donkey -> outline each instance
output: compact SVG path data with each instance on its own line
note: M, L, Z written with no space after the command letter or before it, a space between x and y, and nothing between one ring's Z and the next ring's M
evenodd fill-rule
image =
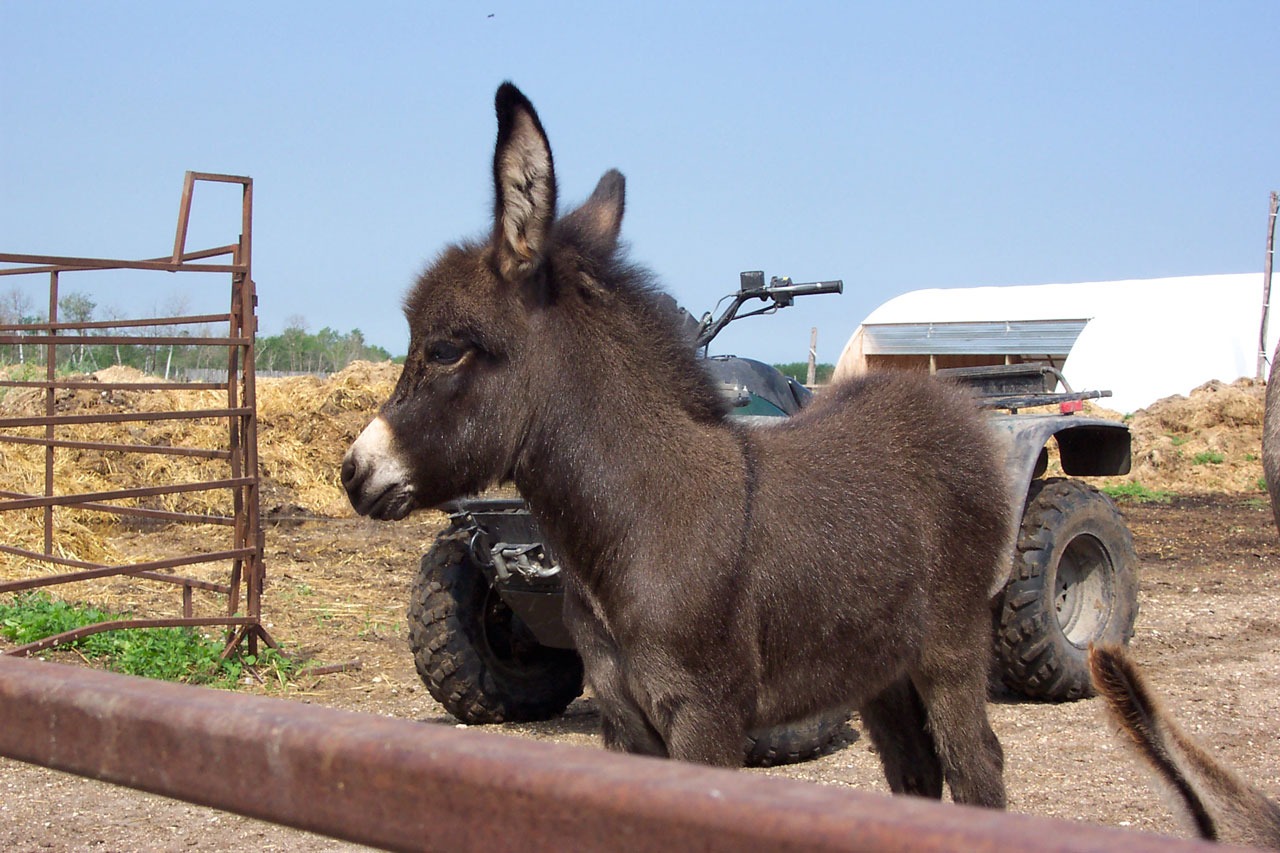
M879 753L892 791L942 798L944 779L955 802L1004 808L1003 753L986 713L990 596L1005 580L1013 533L1010 498L994 436L969 397L927 375L873 375L835 387L784 425L752 432L727 420L727 406L645 271L627 262L619 248L625 179L609 170L584 204L558 218L553 158L541 121L526 97L508 82L498 89L494 221L489 238L449 246L421 276L404 301L412 339L404 370L392 395L343 458L342 481L358 513L391 520L508 481L515 483L563 564L566 618L601 711L604 744L612 749L726 766L741 765L747 731L792 722L824 710L857 707Z
M1090 647L1089 659L1091 678L1098 694L1103 697L1109 714L1124 735L1126 743L1153 769L1171 805L1186 818L1200 838L1241 845L1280 849L1280 806L1219 762L1180 729L1152 694L1135 662L1122 647Z

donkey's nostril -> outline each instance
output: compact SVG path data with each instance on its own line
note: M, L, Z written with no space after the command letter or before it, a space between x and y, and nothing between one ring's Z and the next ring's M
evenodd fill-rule
M352 455L348 454L344 459L341 466L340 475L342 484L346 488L350 488L353 484L356 478L356 466L355 461Z

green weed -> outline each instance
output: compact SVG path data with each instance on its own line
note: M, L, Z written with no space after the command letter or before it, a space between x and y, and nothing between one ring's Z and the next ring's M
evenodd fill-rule
M1154 490L1136 482L1105 486L1100 490L1115 500L1139 503L1169 503L1173 497L1173 493L1163 490Z
M300 664L269 648L255 656L238 652L220 661L223 644L220 640L206 636L191 628L169 627L163 628L113 630L89 635L67 644L88 660L100 663L110 670L132 675L195 684L233 688L248 671L258 678L269 677L282 683ZM96 623L129 618L129 614L113 614L91 606L71 604L54 599L41 591L17 595L10 603L0 603L0 636L21 645Z
M1194 465L1215 464L1220 464L1225 460L1225 456L1221 453L1216 451L1203 451L1194 455L1192 461Z

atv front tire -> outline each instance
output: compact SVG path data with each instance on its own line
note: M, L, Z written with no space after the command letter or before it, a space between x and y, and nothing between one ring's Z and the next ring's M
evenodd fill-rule
M994 603L996 669L1008 687L1031 698L1053 701L1070 701L1093 695L1086 659L1090 643L1125 644L1132 638L1137 611L1137 558L1130 531L1110 498L1079 480L1055 478L1032 483L1024 512L1010 580Z
M443 533L423 558L410 594L409 637L418 673L432 696L453 716L467 724L539 721L559 715L583 690L583 665L576 651L543 646L500 597L469 553L466 530L454 530Z

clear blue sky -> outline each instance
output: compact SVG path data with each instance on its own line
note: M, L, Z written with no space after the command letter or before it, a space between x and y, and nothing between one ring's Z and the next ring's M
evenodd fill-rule
M181 179L186 169L251 175L255 181L255 269L263 333L273 334L299 314L311 328L361 329L369 340L400 354L408 341L399 300L419 270L446 242L488 230L494 89L504 78L514 80L537 105L555 151L562 200L583 199L604 170L617 166L629 179L625 235L633 252L695 314L735 287L739 270L845 280L844 297L816 297L772 318L743 322L716 348L780 362L804 359L811 325L820 328L819 357L832 362L857 323L884 299L915 288L1059 282L1261 270L1268 192L1280 187L1280 2L876 3L443 3L33 2L0 0L0 251L142 258L169 253ZM211 190L198 197L192 247L230 241L236 230L231 196ZM146 287L126 285L94 299L121 314L146 313L162 299Z

